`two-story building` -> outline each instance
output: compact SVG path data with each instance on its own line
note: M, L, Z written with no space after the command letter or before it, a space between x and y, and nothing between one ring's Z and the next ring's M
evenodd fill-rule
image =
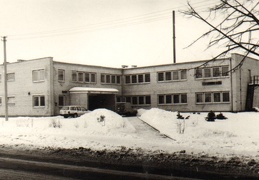
M81 105L91 110L98 108L105 108L114 110L116 101L119 102L124 101L131 102L134 107L139 108L151 108L156 107L173 111L207 111L211 110L218 111L241 111L250 110L254 107L259 107L259 91L257 87L259 83L259 61L255 59L232 53L231 57L212 61L198 61L142 67L114 68L59 62L50 57L30 60L18 60L16 63L7 63L7 95L8 113L12 116L49 116L58 115L60 108L65 105ZM0 115L4 115L5 111L4 74L4 67L0 66L1 72L0 81Z

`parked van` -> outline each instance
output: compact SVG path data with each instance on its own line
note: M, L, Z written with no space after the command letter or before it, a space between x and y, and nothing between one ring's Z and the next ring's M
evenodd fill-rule
M70 106L63 106L61 110L60 111L60 115L66 118L69 117L73 117L75 118L84 114L90 111L87 110L87 109L81 106L72 105Z
M137 114L137 110L132 107L131 103L127 102L118 102L120 103L116 103L116 113L117 113L124 116L136 116Z

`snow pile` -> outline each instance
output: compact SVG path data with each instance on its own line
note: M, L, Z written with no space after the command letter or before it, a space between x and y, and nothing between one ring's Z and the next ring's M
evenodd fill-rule
M121 117L121 116L114 112L106 109L97 109L80 117L76 119L75 125L76 123L79 128L86 128L86 131L93 133L99 133L104 134L118 132L130 133L135 131L135 128L126 120Z
M217 120L214 122L209 122L205 121L206 113L192 114L194 113L180 113L185 117L189 116L188 119L181 120L177 119L177 112L170 112L155 108L145 112L140 116L141 119L152 126L157 129L162 133L165 134L175 140L178 146L185 148L190 152L205 152L209 154L236 154L243 155L248 154L253 156L257 156L259 147L259 133L258 129L259 125L259 113L254 112L244 113L223 113L229 119L225 120ZM184 133L180 134L178 129L181 122L184 129Z
M178 122L176 119L176 117L177 113L175 112L166 111L161 109L155 108L153 108L147 111L142 112L142 116L141 114L140 119L144 120L145 122L149 124L155 128L160 131L160 133L170 136L173 138L176 138L173 136L177 135L177 127Z

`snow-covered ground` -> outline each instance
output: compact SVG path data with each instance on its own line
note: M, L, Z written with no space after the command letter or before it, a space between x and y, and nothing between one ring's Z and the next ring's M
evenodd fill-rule
M57 148L77 148L82 147L97 150L103 149L110 150L119 149L123 146L124 147L135 149L140 148L150 153L161 151L171 153L183 150L190 154L203 154L213 156L215 155L225 157L238 156L251 157L255 159L259 159L259 113L254 112L234 113L223 113L229 119L225 120L217 120L214 122L209 122L205 121L206 113L195 114L191 113L181 113L185 117L190 116L188 119L180 120L176 118L177 113L154 108L150 110L138 110L139 118L157 129L162 133L170 137L172 139L159 137L151 134L153 130L138 127L134 127L133 118L123 118L114 112L104 109L98 109L88 113L78 118L64 118L60 116L54 117L41 117L43 118L22 117L10 118L6 122L4 118L0 118L0 147L8 146L22 148L44 148L48 147ZM178 132L181 127L184 133Z

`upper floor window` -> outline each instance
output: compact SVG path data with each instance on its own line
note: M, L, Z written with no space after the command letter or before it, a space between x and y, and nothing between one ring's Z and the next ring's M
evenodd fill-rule
M7 81L15 81L15 73L8 73L7 76Z
M73 82L88 83L95 83L96 81L96 73L89 72L77 71L72 71L72 80Z
M229 76L229 67L227 64L226 66L210 67L203 68L199 68L195 69L195 76L197 79L200 78L211 78L215 77L213 78L220 77Z
M175 70L177 71L172 71L158 72L157 74L158 80L159 82L164 81L172 81L170 80L176 81L183 80L187 79L187 71L185 70Z
M65 81L65 70L61 69L58 69L58 81Z
M120 80L121 76L119 75L104 74L101 74L101 83L110 84L120 84Z
M44 69L40 69L38 70L33 70L32 73L32 78L33 82L44 81L45 79L45 70Z
M137 74L129 75L125 75L125 83L128 84L135 84L146 83L150 82L150 74L148 73L144 73L146 74Z

